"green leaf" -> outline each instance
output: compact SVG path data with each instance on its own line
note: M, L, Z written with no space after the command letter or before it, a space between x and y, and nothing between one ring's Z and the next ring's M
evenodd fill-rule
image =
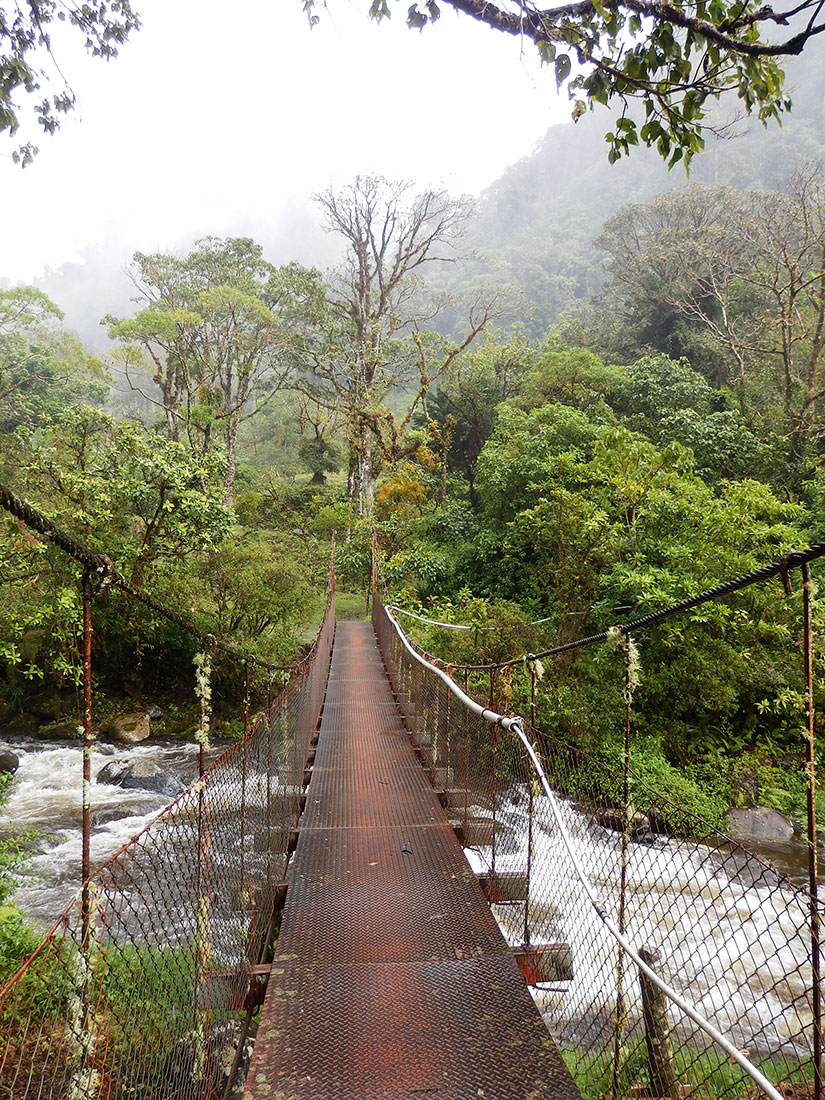
M547 41L541 41L537 43L537 47L542 63L549 64L553 62L556 56L556 52L554 43Z
M568 55L563 54L555 58L555 77L558 88L562 85L569 75L571 70L571 62Z

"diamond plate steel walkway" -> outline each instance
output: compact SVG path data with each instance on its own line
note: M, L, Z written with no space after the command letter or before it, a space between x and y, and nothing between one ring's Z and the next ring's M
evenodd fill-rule
M290 870L287 900L243 1100L403 1100L432 1096L438 1100L578 1100L578 1093L546 1029L437 798L415 756L398 713L369 622L339 622L315 761L296 853Z

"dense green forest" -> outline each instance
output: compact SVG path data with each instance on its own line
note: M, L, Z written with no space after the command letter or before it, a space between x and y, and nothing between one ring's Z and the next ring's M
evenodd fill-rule
M824 72L814 53L797 63L797 109L784 128L716 141L682 182L642 156L608 167L600 119L552 129L534 155L514 166L482 198L475 221L468 201L371 177L316 196L320 219L340 244L341 263L326 273L291 262L276 267L249 238L205 237L184 254L135 254L129 272L137 297L130 312L104 317L111 347L94 356L65 328L60 308L40 288L0 290L0 473L4 482L96 551L108 554L124 575L243 651L280 664L294 659L312 636L323 601L330 533L337 529L342 612L361 615L369 582L371 531L377 530L392 598L409 609L480 627L470 636L418 625L413 635L446 661L503 659L574 640L688 596L823 537L823 354L825 350L825 187L822 181ZM770 583L639 638L642 679L634 701L634 765L653 783L718 822L729 805L770 804L798 816L804 792L799 596ZM7 516L0 551L0 722L18 728L73 729L78 706L80 598L76 565ZM96 602L95 692L101 714L123 697L175 699L183 715L178 732L191 728L194 642L146 609L112 591ZM610 760L623 728L621 668L607 649L593 649L546 663L536 697L537 725ZM241 672L226 659L218 667L217 704L228 733L241 690ZM507 702L524 709L517 682Z

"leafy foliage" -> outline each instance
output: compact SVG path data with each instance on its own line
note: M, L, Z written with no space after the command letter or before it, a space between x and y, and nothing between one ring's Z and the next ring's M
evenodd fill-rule
M321 291L316 273L293 263L278 269L264 260L261 247L248 238L203 238L184 259L167 253L135 254L132 276L144 306L132 319L107 318L111 336L124 344L122 359L128 375L148 375L151 380L137 383L163 411L169 440L183 440L204 456L220 440L226 457L225 500L231 506L233 499L238 435L241 422L259 414L281 386L288 362L287 347L319 302ZM145 359L130 353L135 350L143 352Z
M41 91L42 83L46 86L46 95L34 108L36 121L45 133L52 133L60 126L60 116L75 108L75 96L63 77L52 54L51 41L52 25L56 20L74 29L83 40L86 50L94 56L108 60L115 57L131 32L140 27L139 17L128 0L89 0L83 3L58 3L53 0L28 0L27 4L5 3L0 7L0 129L14 135L21 126L20 108L13 97L21 91L31 96ZM16 162L26 165L36 155L37 149L30 140L11 154Z
M752 0L743 4L718 1L665 6L646 0L559 4L546 9L526 0L492 3L487 0L421 0L407 7L407 25L419 30L439 19L442 2L497 31L534 41L543 62L552 67L557 87L567 86L573 104L572 117L577 121L590 105L618 103L622 111L606 136L611 164L640 144L654 148L670 167L683 160L686 165L704 146L703 131L710 106L724 95L736 95L746 113L755 112L764 124L791 109L777 57L800 53L808 42L825 29L815 0L779 13ZM369 13L379 21L392 15L388 0L374 0ZM642 101L644 120L639 123L628 108L633 100ZM301 0L311 22L317 22L316 0ZM787 26L792 16L801 16L793 31L777 35L777 25Z
M81 400L100 401L106 396L108 374L102 363L85 352L79 340L61 328L62 312L44 293L32 287L18 287L0 291L0 432L9 433L21 426L33 428L40 419L56 414L69 403Z

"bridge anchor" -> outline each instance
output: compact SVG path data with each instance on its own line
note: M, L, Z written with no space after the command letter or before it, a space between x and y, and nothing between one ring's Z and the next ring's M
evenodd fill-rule
M539 984L571 981L574 976L573 953L569 943L555 943L542 945L524 946L513 951L514 957L527 985L534 986Z

